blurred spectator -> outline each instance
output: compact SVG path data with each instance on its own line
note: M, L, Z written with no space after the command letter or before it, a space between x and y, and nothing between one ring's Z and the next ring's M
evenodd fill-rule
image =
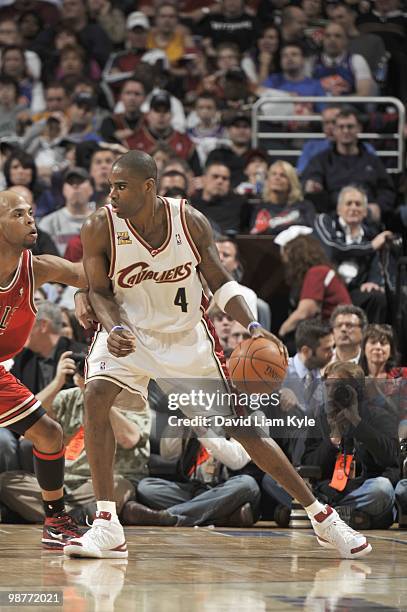
M388 66L387 87L384 93L398 96L405 104L407 100L407 80L405 68L407 60L406 43L407 45L407 15L400 10L400 4L399 0L374 0L373 5L368 13L359 15L357 21L357 26L362 33L374 34L382 38L387 51L390 53L390 57Z
M281 34L282 44L295 43L301 45L305 55L307 58L314 55L318 51L318 46L309 38L305 34L307 26L307 18L303 9L298 6L285 6L282 11L281 28Z
M81 0L62 0L62 19L65 24L72 28L72 30L78 34L80 44L84 47L89 58L95 59L101 68L104 66L111 50L111 43L106 33L102 27L88 18L86 3ZM35 49L41 57L46 57L49 52L53 47L54 39L58 29L51 26L40 33L35 42Z
M112 2L108 0L87 0L88 12L91 19L99 24L106 33L111 41L113 43L117 45L123 42L125 35L125 18L121 9L116 6L112 6Z
M341 109L339 105L330 104L323 107L322 112L322 129L326 137L323 139L313 139L305 142L301 154L298 158L296 168L298 173L302 174L307 165L314 156L328 148L330 143L334 141L334 129L336 118Z
M376 89L369 66L365 59L361 55L350 53L348 43L347 35L343 27L337 23L331 22L325 27L323 42L323 51L315 63L313 69L313 77L320 80L322 86L327 93L336 96L353 94L360 96L369 96L374 95Z
M268 234L277 235L291 225L300 225L312 227L314 222L315 210L311 202L304 201L300 183L294 168L287 161L277 161L269 168L263 191L263 203L258 205L254 215L254 221L250 233L255 234Z
M246 180L245 180L236 187L235 192L241 195L251 195L258 199L262 197L266 177L269 165L269 159L267 154L263 151L259 149L253 149L246 154L244 172Z
M129 147L142 150L149 154L158 144L166 144L172 148L175 154L189 162L194 172L199 175L200 173L200 165L198 156L193 143L188 136L173 129L171 125L171 100L169 95L165 90L153 95L150 104L150 109L141 125L127 140Z
M197 28L198 33L204 37L204 43L206 51L209 55L214 55L214 50L220 43L227 42L232 42L238 45L241 52L245 52L252 46L252 42L258 37L259 25L254 17L245 11L245 4L243 0L221 0L221 7L219 13L209 14L200 21Z
M19 113L25 108L25 105L18 102L19 96L19 87L17 82L13 77L0 74L0 138L7 137L16 137Z
M105 80L113 86L115 82L119 82L124 78L130 77L139 63L146 60L148 55L154 52L147 52L147 37L150 26L149 18L143 13L139 11L134 11L128 15L125 27L125 51L117 51L111 54L107 62L104 74Z
M293 95L304 96L325 96L325 91L318 79L308 77L306 74L306 66L304 53L300 44L292 43L285 43L281 50L281 64L282 72L272 74L263 82L259 93L261 93L263 87L285 91ZM315 105L316 110L321 110L321 103Z
M227 236L215 236L215 242L217 247L220 260L225 269L233 276L234 280L239 282L244 298L256 320L258 320L258 306L257 304L258 298L255 292L250 288L240 284L244 271L243 266L240 260L239 251L237 243Z
M407 414L407 385L404 381L407 377L407 368L398 366L398 356L396 348L396 343L393 329L388 325L370 324L365 328L363 338L361 351L360 364L366 376L378 379L385 379L377 386L384 395L392 400L398 412L400 424L399 427L399 434L400 438L406 438Z
M319 315L325 321L329 320L331 313L338 304L351 303L349 294L344 284L333 268L322 247L316 239L308 235L299 235L295 225L283 232L274 240L281 248L281 256L286 268L286 276L288 285L291 289L293 301L296 305L295 309L282 324L278 334L283 338L295 330L299 322ZM304 231L309 228L300 228ZM289 239L296 235L295 239Z
M392 211L395 201L395 193L392 181L379 158L369 153L363 145L358 142L358 134L362 128L355 112L350 110L342 110L336 117L334 129L334 141L327 150L314 156L310 161L303 172L302 179L305 186L305 193L318 193L324 191L328 197L325 206L327 211L334 209L340 189L352 183L361 185L367 193L369 211L374 221L379 221L382 215Z
M177 8L173 3L164 1L156 8L155 24L149 31L147 37L147 49L159 49L165 52L170 65L170 69L176 67L180 60L186 53L188 49L194 48L194 43L188 29L179 23L179 18Z
M246 155L251 148L251 122L250 118L246 113L237 111L231 114L227 121L227 135L230 141L228 146L224 145L218 147L209 154L207 160L207 165L217 162L222 164L226 164L230 171L232 189L244 180L244 171Z
M359 30L356 24L357 13L354 7L344 2L333 5L332 14L332 20L342 26L346 33L349 40L348 49L350 54L359 54L366 60L370 68L373 77L377 80L383 79L384 75L379 75L379 70L381 62L385 61L386 48L382 40L378 35L368 32L364 33Z
M21 27L16 20L6 18L4 19L0 19L0 50L9 46L22 46L24 50L25 62L28 74L35 80L39 80L41 77L41 61L38 54L26 48L22 36L23 32Z
M173 155L173 151L171 149L171 156L164 163L161 174L172 171L176 171L186 176L187 178L187 196L192 196L196 193L195 181L201 179L195 179L194 173L193 173L191 168L187 161L179 157Z
M129 78L122 84L119 99L122 103L124 112L114 113L104 119L101 126L101 134L103 139L109 142L117 142L130 149L128 142L128 138L134 135L135 130L140 127L140 122L142 117L141 106L145 99L145 89L144 84L141 80L134 78Z
M68 82L84 76L96 80L100 79L101 73L100 69L96 61L94 65L86 63L86 53L84 49L81 45L75 43L71 43L63 46L63 47L58 54L58 60L55 69L55 79L64 79ZM58 38L56 38L56 46L58 43Z
M19 94L18 103L26 106L33 112L38 112L43 110L45 106L42 82L34 78L28 71L24 51L20 46L14 45L8 45L2 49L1 56L1 75L14 78L17 82L19 87Z
M192 202L193 206L201 212L219 227L222 232L238 233L245 229L248 221L247 217L248 213L246 204L243 197L233 193L231 190L230 177L230 171L227 165L216 161L210 162L208 161L203 178L203 189L195 195Z
M245 340L249 339L251 336L247 329L241 324L238 321L232 320L228 340L228 348L233 350L240 344Z
M86 219L94 210L95 206L91 199L93 189L89 175L83 168L71 168L65 175L62 191L65 199L65 206L43 217L38 225L42 229L48 232L54 239L56 245L61 256L63 256L68 242L71 237L80 234L81 227Z
M89 172L93 187L92 201L94 201L97 207L105 204L110 189L109 186L109 177L112 166L117 156L113 151L106 148L97 148L91 155Z
M342 189L339 194L336 215L324 213L318 215L315 224L315 230L316 234L326 249L329 258L336 266L349 291L353 303L364 310L370 322L385 322L387 314L387 300L384 291L384 280L378 253L392 237L392 232L384 231L379 234L364 222L368 213L368 205L366 193L358 187L348 186Z
M18 27L21 38L22 43L25 48L29 49L43 28L44 24L43 20L40 15L34 10L29 10L24 12L19 16L18 23Z
M280 33L277 27L273 25L269 25L264 28L262 33L256 42L256 48L248 56L251 61L251 66L254 66L255 74L255 82L259 85L265 81L270 75L280 71ZM242 67L247 71L246 65L247 59L247 55L242 61Z
M333 330L335 345L334 355L332 361L347 361L355 364L359 364L361 355L361 346L363 334L367 324L367 317L362 309L352 304L338 305L331 314L330 321Z
M66 137L77 143L90 140L97 141L102 139L97 131L96 118L97 101L92 94L83 92L74 95L67 111L68 119Z
M159 195L166 196L168 195L168 191L171 190L177 189L186 194L188 185L188 180L184 173L179 172L175 170L170 170L161 174L161 177L159 183ZM174 197L173 195L168 197Z
M45 254L58 255L58 251L53 240L49 234L37 227L37 240L35 244L31 249L33 255L41 255ZM10 187L10 190L15 192L22 196L27 203L31 205L34 217L36 214L36 205L31 190L24 186L20 185Z
M219 308L213 301L209 307L207 313L214 326L215 330L223 349L226 349L229 345L229 338L233 319L228 315L219 309Z
M194 111L188 116L188 123L194 123L187 131L188 135L195 145L200 161L202 167L204 167L209 153L216 148L220 141L225 140L225 130L220 122L217 97L212 93L203 91L196 99Z
M44 187L37 179L37 170L32 156L20 150L14 150L5 162L3 170L6 182L6 187L9 188L15 185L25 186L31 190L35 200L37 199Z
M50 81L45 88L45 108L41 113L36 113L31 116L33 123L46 120L52 113L66 113L69 103L69 97L67 89L65 85L59 81ZM24 135L26 140L28 138L28 131ZM44 126L44 123L40 124Z
M321 478L313 481L313 489L318 498L332 505L354 529L384 529L391 526L395 518L394 505L395 498L393 487L399 479L399 454L397 432L397 419L390 405L378 395L371 397L365 388L365 379L363 370L357 365L347 362L336 362L329 365L325 373L328 392L328 401L325 410L321 411L316 427L310 428L302 461L303 465L321 466ZM338 379L343 379L343 384L352 388L352 401L348 408L335 399L334 391L338 384ZM349 470L338 479L337 454L354 457L349 463Z
M71 340L74 340L84 345L87 344L85 332L75 315L75 311L69 309L65 307L61 307L62 319L62 333L61 335Z

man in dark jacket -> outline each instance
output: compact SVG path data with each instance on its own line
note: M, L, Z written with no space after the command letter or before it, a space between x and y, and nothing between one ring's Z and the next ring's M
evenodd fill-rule
M306 167L302 176L305 194L309 194L325 192L327 196L326 211L334 211L339 191L345 186L354 183L361 185L367 193L369 213L373 221L379 222L382 217L392 211L395 203L395 192L393 184L380 159L369 152L363 144L358 142L358 134L361 130L361 126L354 111L344 110L337 115L334 132L335 142L326 150L312 158Z
M328 503L337 509L352 527L381 529L390 527L395 517L394 508L395 497L393 488L399 479L399 451L397 410L386 402L379 394L376 387L366 388L363 370L358 366L348 362L334 362L327 367L326 372L327 401L324 412L317 417L315 427L309 428L302 461L303 465L319 466L321 470L321 478L314 482L314 489L320 499L324 498Z
M384 280L378 255L393 235L389 230L377 234L372 227L365 222L368 212L367 194L360 188L349 185L343 188L338 195L337 214L322 213L316 217L314 229L317 236L324 246L329 258L336 266L339 273L346 284L354 304L364 309L369 321L381 323L386 322L387 306L386 296L384 292Z

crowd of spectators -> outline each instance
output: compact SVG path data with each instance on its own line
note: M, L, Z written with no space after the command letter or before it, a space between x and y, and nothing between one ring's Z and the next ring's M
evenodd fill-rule
M393 109L376 98L385 95L407 102L407 14L402 0L341 1L279 0L156 1L106 0L13 0L0 5L0 189L13 189L32 204L39 231L35 254L58 254L74 262L82 259L80 231L87 216L108 202L110 169L114 161L128 149L141 149L154 156L159 172L158 192L161 197L184 198L209 218L222 263L240 284L244 273L236 235L245 235L253 241L268 236L289 290L288 308L280 322L273 317L273 300L255 287L241 286L253 314L287 344L291 356L287 380L280 395L282 413L308 414L320 410L324 400L315 387L311 403L309 384L335 377L334 362L349 362L349 379L376 379L382 400L369 400L369 385L343 432L336 431L328 414L320 418L321 430L315 439L280 440L284 451L296 465L318 466L321 472L311 484L319 495L337 506L352 525L388 527L395 521L397 501L400 521L407 512L407 486L399 465L399 438L407 438L404 380L407 364L398 362L397 337L392 330L398 257L396 232L404 236L407 226L406 171L392 175L384 151L398 121ZM177 446L163 434L155 446L167 469L154 471L150 458L151 426L148 406L133 406L125 396L111 411L118 448L116 494L123 521L128 524L193 525L250 525L261 516L288 525L291 500L272 479L258 471L238 443L206 436L201 432L183 432L188 443ZM83 361L89 339L76 324L72 289L48 284L37 291L38 315L28 344L8 367L40 398L46 410L62 424L66 440L68 508L81 520L95 508L83 440ZM0 520L40 521L41 510L27 442L0 428ZM288 96L283 112L289 119L283 131L309 133L292 142L300 153L275 156L271 140L254 147L253 103L265 97L270 130L282 131L273 121L273 96ZM212 304L208 311L227 357L249 333ZM352 446L356 470L344 493L334 496L330 484L338 450ZM154 419L163 403L153 393L149 401ZM306 95L321 97L314 105L295 100ZM25 507L17 501L30 490L29 502ZM331 96L347 96L343 103L328 101ZM265 268L261 273L264 280L275 272ZM289 116L306 116L301 125Z

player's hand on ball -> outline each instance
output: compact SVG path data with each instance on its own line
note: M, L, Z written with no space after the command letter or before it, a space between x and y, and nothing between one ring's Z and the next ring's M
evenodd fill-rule
M254 338L259 337L263 337L275 343L277 346L282 356L284 356L287 364L288 364L288 352L286 346L282 343L280 339L273 334L262 327L257 327L252 330L251 335Z
M108 351L116 357L124 357L130 354L135 351L136 347L136 339L133 333L128 330L122 329L113 329L109 334L107 340Z

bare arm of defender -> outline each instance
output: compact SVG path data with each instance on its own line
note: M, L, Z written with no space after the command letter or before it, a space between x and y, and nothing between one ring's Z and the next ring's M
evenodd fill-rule
M199 269L206 280L210 289L214 295L214 299L217 304L224 312L247 328L251 322L255 322L255 318L244 298L239 292L239 286L225 269L220 260L210 224L206 218L198 211L188 206L185 211L189 231L201 257ZM253 337L261 336L269 339L276 343L283 354L287 357L286 349L279 339L262 327L251 327L250 332Z
M33 257L33 267L35 286L39 287L43 284L49 282L57 282L84 289L87 285L87 281L82 263L73 263L60 257L52 255L40 255Z
M83 248L83 263L89 285L89 300L96 314L98 320L109 334L107 341L107 345L110 352L117 357L122 357L126 356L135 350L135 337L129 330L131 326L124 312L117 303L113 294L111 281L108 275L110 264L110 247L108 223L106 213L102 207L86 220L82 228L81 237ZM123 326L129 329L114 329Z

